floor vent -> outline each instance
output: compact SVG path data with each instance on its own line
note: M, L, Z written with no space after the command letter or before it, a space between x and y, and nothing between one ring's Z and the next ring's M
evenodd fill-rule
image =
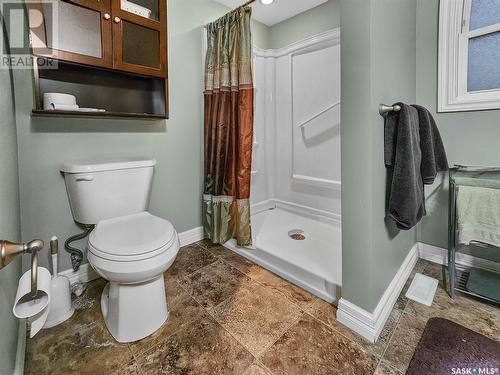
M438 284L438 280L424 275L417 272L407 292L406 293L406 297L428 306L431 306L437 289Z

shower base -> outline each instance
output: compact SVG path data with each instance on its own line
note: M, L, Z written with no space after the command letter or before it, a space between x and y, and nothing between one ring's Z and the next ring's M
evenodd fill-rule
M341 220L337 215L286 202L275 200L269 200L252 207L252 221L253 247L238 247L233 239L224 246L330 303L335 302L340 298L342 253L341 248Z

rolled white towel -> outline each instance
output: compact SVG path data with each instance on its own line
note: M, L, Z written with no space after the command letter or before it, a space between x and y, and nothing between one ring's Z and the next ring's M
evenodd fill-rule
M56 103L60 105L75 105L77 104L76 99L77 98L73 95L61 93L44 93L43 95L43 99L44 109L47 110L53 110L52 105Z
M79 110L79 106L76 104L64 104L52 103L50 104L51 110L68 111L77 111Z

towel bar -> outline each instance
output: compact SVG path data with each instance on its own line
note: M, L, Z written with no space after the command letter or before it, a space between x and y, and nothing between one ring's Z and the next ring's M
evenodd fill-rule
M390 106L384 104L380 104L379 107L379 112L381 116L385 115L385 114L393 111L398 112L401 110L401 106L398 105Z

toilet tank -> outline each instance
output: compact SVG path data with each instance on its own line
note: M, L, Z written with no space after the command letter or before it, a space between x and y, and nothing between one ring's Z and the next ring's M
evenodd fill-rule
M108 161L73 163L66 163L61 168L64 178L70 206L75 221L82 224L96 224L102 220L146 211L149 203L154 168L157 160L133 159L121 159Z

